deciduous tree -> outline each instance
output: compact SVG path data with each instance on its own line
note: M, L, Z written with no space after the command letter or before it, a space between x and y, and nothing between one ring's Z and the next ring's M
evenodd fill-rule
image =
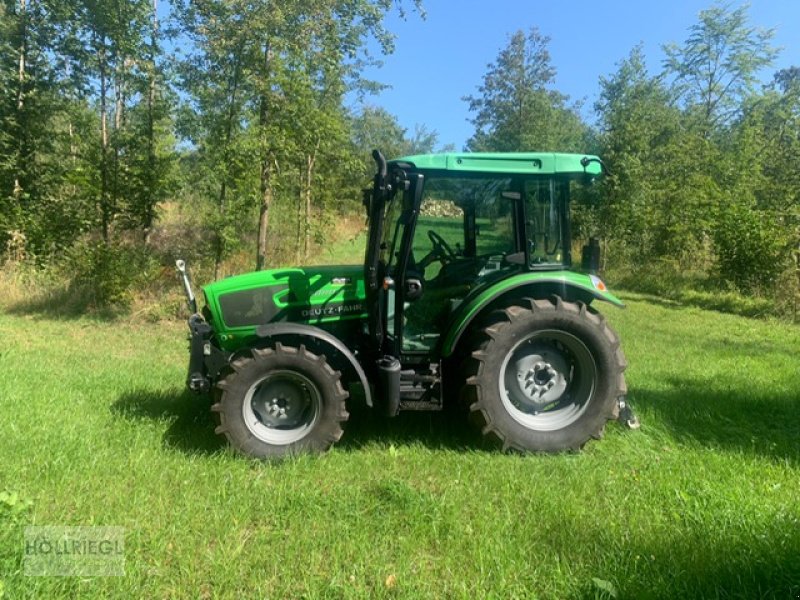
M568 105L569 98L553 89L556 72L547 49L550 39L532 27L527 33L520 30L512 35L507 46L500 51L495 62L489 64L477 94L464 97L473 116L472 121L476 131L467 143L468 149L474 151L578 151L584 145L586 129L577 113L577 107Z

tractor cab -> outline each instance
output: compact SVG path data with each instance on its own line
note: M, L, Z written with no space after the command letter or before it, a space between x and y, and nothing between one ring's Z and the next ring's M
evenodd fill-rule
M467 154L416 155L384 163L381 156L374 156L379 166L372 192L366 196L370 225L365 268L370 314L377 315L370 332L382 352L406 360L429 358L438 359L450 324L468 299L515 275L535 272L554 275L572 267L569 210L570 198L575 189L593 180L602 171L599 159L577 155L531 153L519 154Z

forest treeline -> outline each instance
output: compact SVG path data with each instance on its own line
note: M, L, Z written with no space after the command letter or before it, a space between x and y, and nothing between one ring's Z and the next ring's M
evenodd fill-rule
M124 301L132 290L164 275L178 254L206 270L208 279L239 270L307 260L334 235L346 217L363 218L359 198L371 171L369 152L377 146L389 156L440 150L434 123L407 132L392 114L367 102L382 83L362 78L365 67L393 50L393 36L384 23L390 11L422 12L420 1L378 0L175 0L160 8L157 0L2 0L0 13L0 248L5 272L47 273L89 304L100 306ZM613 72L600 78L598 99L591 112L557 90L547 37L535 27L513 33L485 72L478 90L464 90L475 131L465 149L473 151L568 151L597 153L605 160L610 174L575 206L577 238L600 237L606 269L632 285L692 287L766 298L785 312L796 311L800 267L800 68L772 69L777 54L771 32L751 25L746 6L716 5L702 12L682 43L666 45L663 69L649 73L641 46L632 49ZM353 110L353 98L368 98Z

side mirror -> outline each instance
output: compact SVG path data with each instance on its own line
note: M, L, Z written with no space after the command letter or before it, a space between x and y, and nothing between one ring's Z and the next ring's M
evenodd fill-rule
M582 256L581 265L583 270L591 274L597 274L600 266L600 247L598 239L593 237L589 239L589 243L582 248Z

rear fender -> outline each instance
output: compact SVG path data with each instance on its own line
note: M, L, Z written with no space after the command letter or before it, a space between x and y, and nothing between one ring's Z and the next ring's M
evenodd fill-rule
M596 276L570 272L546 273L533 273L519 274L499 282L467 299L454 314L443 342L441 356L447 358L453 354L464 333L478 316L510 299L522 297L545 298L555 295L569 301L582 301L588 304L595 299L607 302L619 307L624 307L624 303L608 291L604 283Z

